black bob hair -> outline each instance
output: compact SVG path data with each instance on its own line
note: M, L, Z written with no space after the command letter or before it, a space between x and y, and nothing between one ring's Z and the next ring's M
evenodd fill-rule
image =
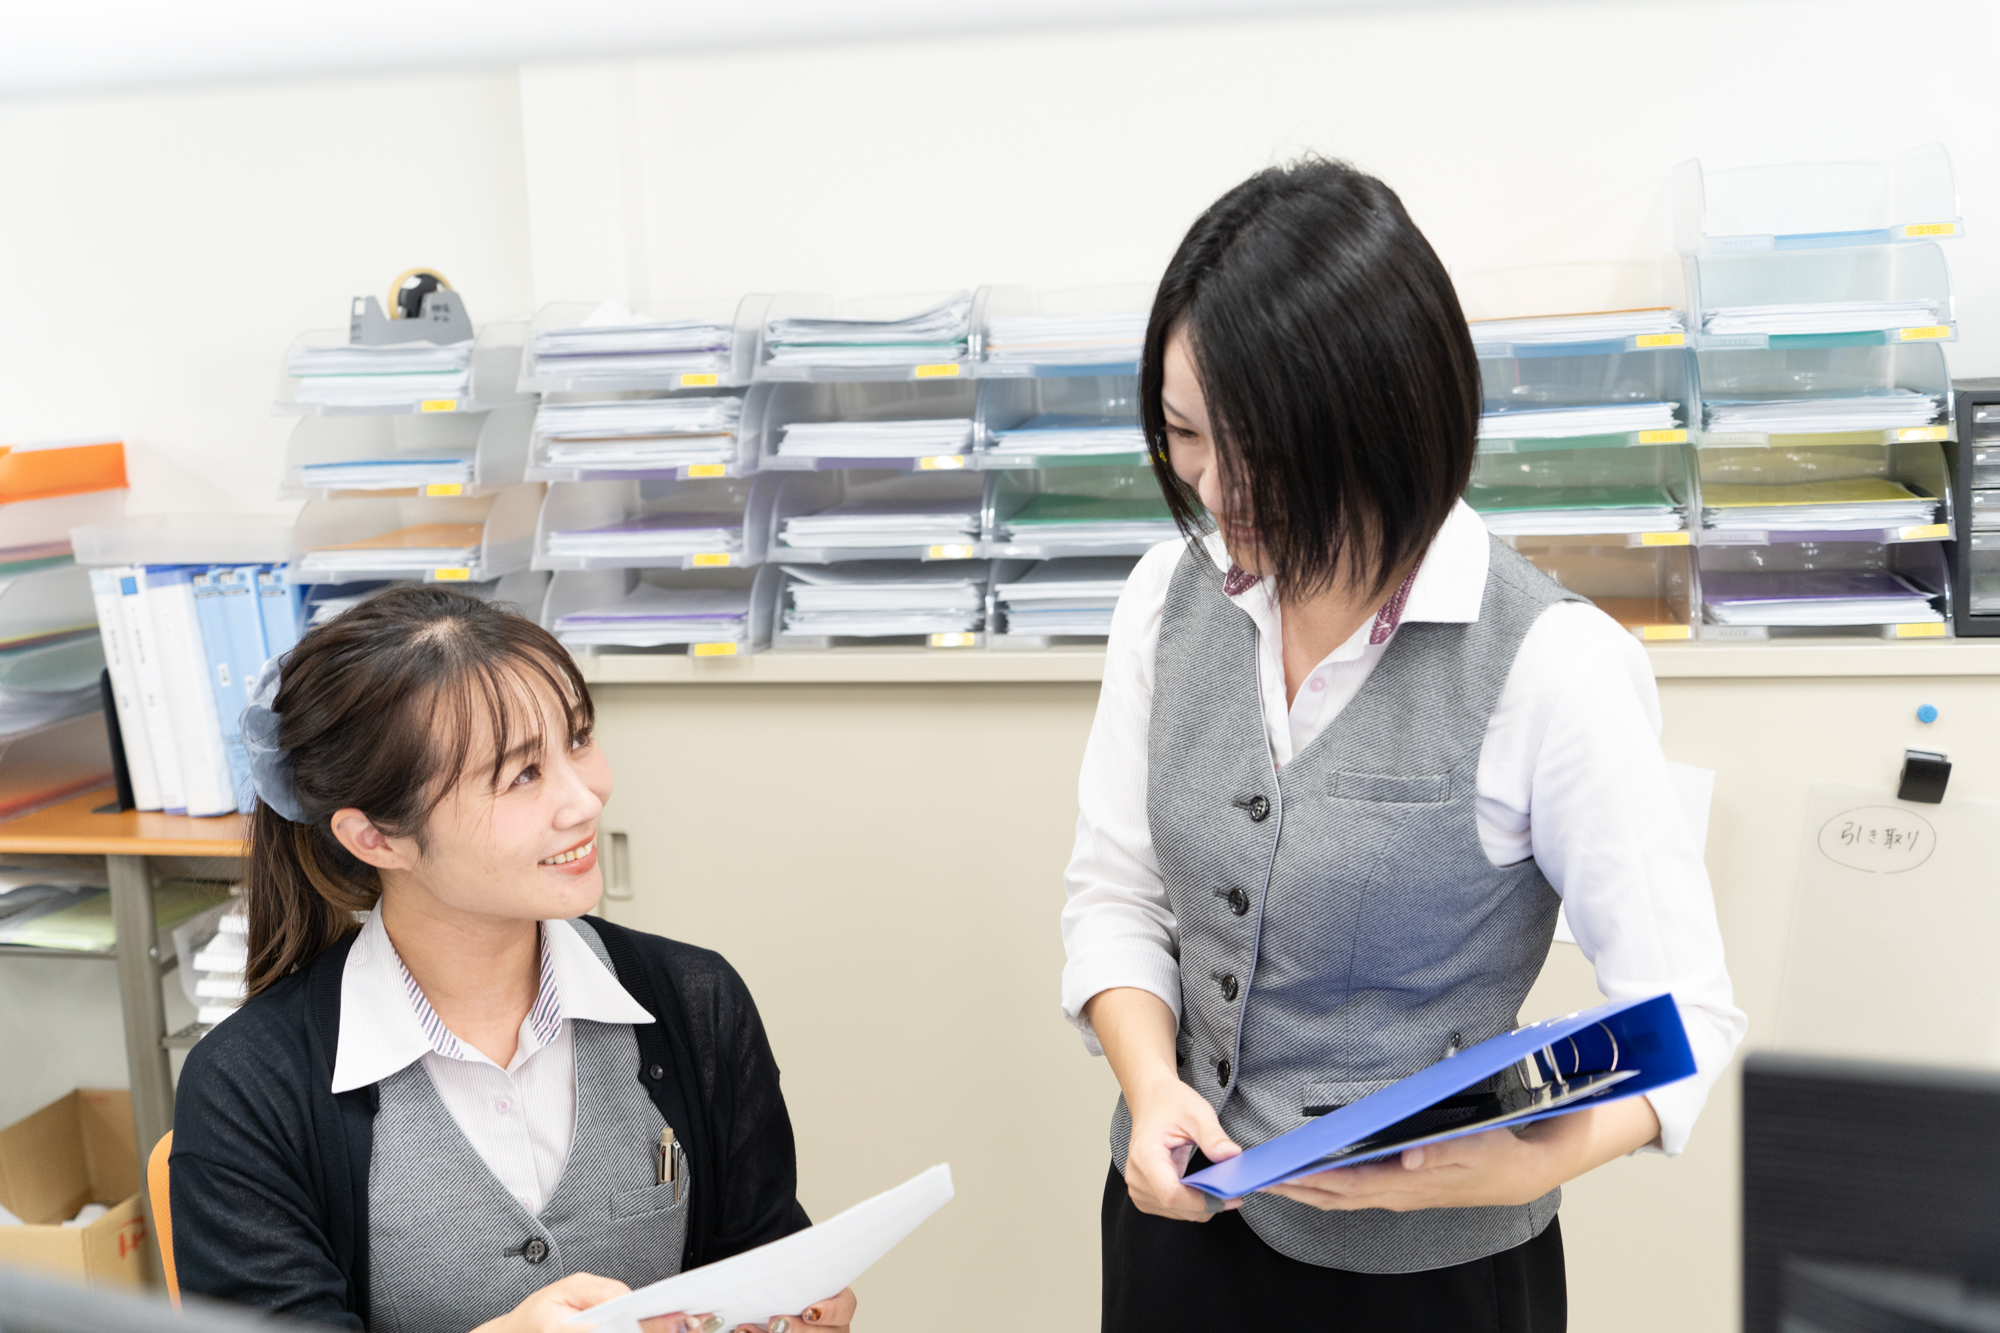
M1164 353L1171 334L1185 329L1207 407L1224 492L1248 511L1234 516L1256 525L1265 567L1282 599L1309 595L1339 586L1376 596L1427 548L1469 482L1482 399L1477 359L1455 290L1441 261L1386 184L1343 163L1315 158L1262 170L1221 197L1194 223L1162 277L1147 329L1141 373L1141 418L1156 476L1182 534L1195 543L1210 523L1199 499L1170 467L1162 392Z

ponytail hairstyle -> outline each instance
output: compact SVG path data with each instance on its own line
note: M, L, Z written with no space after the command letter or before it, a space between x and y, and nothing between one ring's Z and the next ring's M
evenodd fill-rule
M569 746L587 742L595 722L592 700L575 662L551 634L514 611L435 584L389 588L306 633L291 651L265 669L268 685L245 712L245 736L267 737L262 754L251 741L258 798L252 816L246 883L248 926L247 994L254 996L357 929L356 914L372 909L383 891L379 872L349 853L331 833L331 816L341 808L359 808L384 835L414 838L422 849L427 818L468 773L475 747L493 743L490 782L497 789L509 754L547 746L533 699L553 695L567 718Z

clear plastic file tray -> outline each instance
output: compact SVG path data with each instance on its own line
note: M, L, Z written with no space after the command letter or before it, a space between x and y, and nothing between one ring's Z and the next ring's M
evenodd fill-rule
M525 483L481 497L436 498L406 497L324 499L308 501L299 514L292 539L296 555L286 573L294 584L341 583L386 580L463 583L485 582L529 567L544 487Z
M578 655L631 652L684 654L694 658L734 658L770 649L773 642L774 613L781 570L768 564L756 569L741 568L688 570L666 569L601 569L585 571L558 571L552 576L542 610L542 623ZM654 637L658 642L622 645L581 642L575 633L565 634L563 618L617 606L647 588L699 591L727 588L747 593L747 613L732 633L722 634L708 628L687 632L664 626ZM642 629L634 637L649 637Z
M1782 164L1715 170L1692 158L1673 170L1675 242L1678 251L1711 254L1905 243L1952 238L1964 233L1954 174L1943 144L1931 143L1886 160Z
M1684 295L1678 262L1575 263L1508 267L1454 275L1454 282L1480 359L1593 356L1644 351L1670 351L1688 346Z
M1622 540L1581 536L1577 537L1525 537L1515 540L1516 550L1567 589L1586 597L1640 640L1650 642L1691 640L1699 608L1693 548L1686 546L1631 547Z
M711 389L693 393L553 394L545 398L529 434L526 480L551 482L636 479L706 479L747 476L758 470L757 437L748 427L750 403L741 391L724 394ZM556 415L582 406L605 405L619 410L654 403L688 409L733 398L739 405L734 427L683 419L656 426L625 422L595 428L607 432L587 439L577 433L575 423L555 424ZM591 451L582 462L559 451L588 445ZM670 448L649 447L649 442L673 442Z
M1877 246L1759 253L1687 254L1684 259L1694 344L1705 349L1760 350L1952 341L1958 336L1945 253L1935 242L1888 247Z
M396 414L354 418L304 417L293 428L286 447L283 493L289 497L323 497L338 491L414 490L431 497L485 494L523 481L534 406L524 403L483 413Z
M837 472L791 473L775 477L763 560L773 563L827 564L860 560L969 560L984 556L981 535L987 510L983 478L971 473L955 472L909 474L854 470ZM792 544L786 537L786 521L801 516L820 515L848 501L937 507L976 516L970 531L960 534L955 523L944 521L923 541L864 546Z
M325 415L329 416L482 412L522 402L527 398L517 387L528 324L521 321L490 323L477 331L466 392L417 397L382 405L343 405L299 401L300 380L284 371L294 352L307 348L348 346L347 329L314 330L303 334L292 342L281 365L275 411L278 415Z
M991 564L971 565L975 581L983 585L979 592L980 608L974 628L888 634L860 634L840 635L787 632L784 623L787 608L792 606L793 589L800 581L774 564L765 568L775 576L772 615L774 633L769 646L776 651L827 651L846 648L893 648L926 647L936 649L987 648L992 594Z
M68 534L78 563L93 566L136 564L273 564L285 562L293 551L294 521L286 516L245 514L180 513L136 516L74 527ZM4 523L7 511L0 508L0 523Z
M987 378L980 382L975 431L975 462L980 469L1011 469L1122 466L1147 466L1148 457L1140 427L1137 376L1129 373L1045 378ZM1048 434L1048 446L1036 448L1035 436ZM1118 440L1113 433L1123 431L1130 440Z
M931 472L962 471L973 466L972 445L980 387L970 379L914 382L852 381L775 383L755 386L745 403L742 433L756 444L758 471L823 471L855 468ZM962 437L920 446L870 455L787 453L787 431L789 427L825 423L852 424L857 431L869 423L961 420L967 423Z
M1698 350L1696 354L1703 416L1693 440L1700 447L1862 444L1956 440L1954 401L1943 347L1932 341L1887 345L1755 350ZM1785 402L1809 409L1815 399L1848 399L1899 393L1929 395L1937 405L1928 422L1803 430L1792 427L1747 428L1720 418L1735 403Z
M981 288L972 294L972 306L965 336L949 345L942 343L927 349L912 348L908 356L885 364L857 365L807 363L773 364L769 329L773 321L802 318L897 319L943 301L955 293L948 291L895 295L838 298L827 294L788 292L771 296L760 328L753 377L755 381L791 382L952 380L972 378L974 365L969 352L971 331L981 325L983 303L990 288Z
M1492 532L1507 538L1586 536L1637 547L1685 546L1691 544L1698 494L1692 462L1693 451L1684 446L1623 449L1576 449L1511 455L1483 454L1476 456L1466 498Z
M1756 545L1774 542L1858 542L1889 544L1949 541L1957 531L1944 444L1914 441L1906 444L1707 449L1697 451L1699 478L1704 498L1697 539L1700 545ZM1877 480L1896 482L1921 499L1936 501L1928 520L1857 528L1771 528L1731 519L1727 508L1715 505L1708 488L1719 486L1787 487L1799 484L1865 482ZM1774 500L1781 501L1784 491L1773 491Z
M1027 471L999 470L987 473L986 516L987 552L996 558L1037 560L1073 556L1141 555L1159 543L1179 537L1150 465L1115 467L1076 467Z
M1943 546L1937 542L1884 545L1861 542L1805 542L1759 546L1704 546L1697 550L1697 569L1704 606L1696 634L1703 640L1759 640L1800 636L1857 635L1899 639L1948 638L1951 613L1948 569ZM1927 599L1931 614L1922 619L1889 619L1869 623L1719 624L1712 603L1725 589L1724 578L1749 579L1751 587L1768 582L1770 597L1790 597L1795 588L1794 574L1888 571L1908 581Z
M2000 532L1976 532L1969 537L1968 582L1968 599L1970 612L1975 615L2000 615Z
M717 569L751 567L762 563L770 529L770 510L782 478L766 476L753 479L624 481L551 484L542 503L532 567L551 571L633 568Z
M1699 411L1699 395L1693 380L1693 360L1684 349L1672 347L1660 350L1525 358L1481 358L1482 408L1478 452L1509 453L1685 444ZM1592 425L1592 407L1647 418L1639 428L1619 429L1616 423Z
M51 559L0 563L0 651L9 651L97 629L97 621L88 570L63 557Z
M554 353L535 336L552 330L580 328L600 307L588 302L554 302L542 308L530 323L520 367L519 390L524 393L598 393L632 391L699 391L750 384L759 340L771 298L768 294L749 294L736 301L697 301L673 303L645 312L644 318L659 322L704 321L728 329L727 346L716 350L655 352L607 349L587 356ZM612 322L601 327L614 333L621 325Z
M997 286L980 289L972 331L971 354L979 378L1137 377L1144 332L1156 290L1154 284L1117 284L1040 292L1022 286ZM1026 316L1051 316L1051 325L1042 331L1040 351L1030 345L1014 351L998 347L993 322ZM1064 337L1054 329L1055 320L1081 320L1075 337Z

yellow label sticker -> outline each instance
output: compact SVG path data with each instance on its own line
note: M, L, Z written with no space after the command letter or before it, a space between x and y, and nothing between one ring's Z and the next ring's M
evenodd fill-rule
M424 494L429 497L450 497L464 495L464 486L459 483L438 483L426 485L424 489Z
M959 377L962 367L956 363L917 364L913 370L913 377L917 379L946 378Z
M962 470L967 466L969 459L964 455L938 455L919 458L918 465L920 470Z
M734 656L738 654L739 645L734 642L709 642L690 644L690 655L697 657L711 657Z
M977 639L976 634L965 632L942 632L929 635L929 646L936 648L953 648L972 647L976 645Z
M976 547L970 544L939 544L928 547L928 558L935 560L958 559L972 559L976 554Z
M1956 234L1955 222L1938 222L1925 224L1908 224L1901 228L1901 235L1906 238L1934 237L1951 236Z
M1637 433L1637 442L1641 445L1685 444L1687 440L1687 431L1683 429L1641 431Z
M1940 424L1930 426L1898 429L1894 432L1897 442L1941 441L1947 438L1946 428Z
M1903 528L1899 535L1903 541L1916 541L1948 538L1950 534L1949 525L1941 523L1916 526Z
M720 478L726 475L727 467L723 464L696 464L687 466L686 473L689 478Z
M690 558L692 567L699 568L726 567L730 565L732 560L731 554L726 552L719 553L695 553Z
M471 569L464 567L440 567L432 570L432 580L440 582L458 582L471 580Z
M1664 625L1647 625L1640 627L1640 635L1644 641L1665 641L1688 640L1692 638L1692 627L1685 625L1662 624Z
M1635 347L1639 349L1669 347L1685 346L1685 334L1678 332L1635 336Z
M1934 325L1902 328L1898 332L1900 341L1914 341L1944 339L1950 337L1951 330L1949 325Z
M679 378L679 385L683 388L712 387L717 386L720 377L715 373L683 373Z
M423 400L419 405L419 410L424 413L457 411L458 401L454 399L435 399L433 400Z
M1657 547L1686 546L1691 544L1691 534L1684 531L1666 532L1644 533L1639 535L1640 545Z
M1893 628L1895 638L1928 638L1945 637L1947 627L1941 622L1896 624Z

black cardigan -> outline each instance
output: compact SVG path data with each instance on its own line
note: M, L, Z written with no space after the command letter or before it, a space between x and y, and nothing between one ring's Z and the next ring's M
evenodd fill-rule
M267 989L192 1048L179 1083L170 1166L173 1247L181 1289L309 1320L365 1330L368 1313L368 1191L377 1093L373 1085L335 1096L331 1091L345 963L353 935ZM799 1230L810 1223L797 1201L794 1141L775 1062L751 995L734 969L717 953L592 919L621 984L658 1021L634 1028L640 1052L636 1076L686 1145L693 1188L684 1269L719 1260Z

